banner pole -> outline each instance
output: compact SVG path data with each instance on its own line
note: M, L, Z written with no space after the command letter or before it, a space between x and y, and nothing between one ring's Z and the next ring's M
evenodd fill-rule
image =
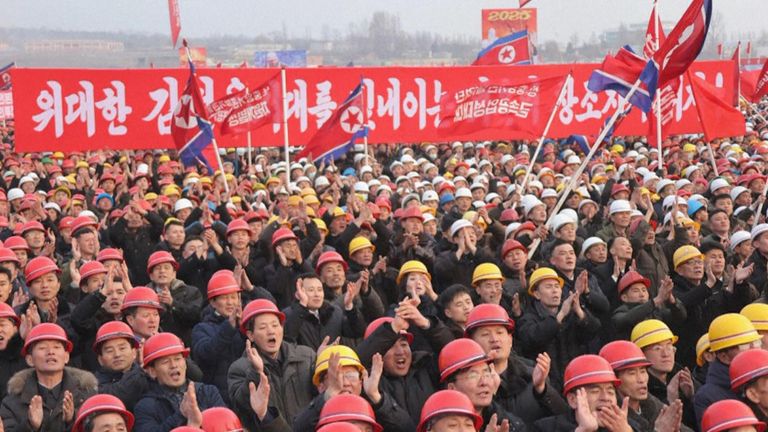
M570 71L564 82L559 95L547 122L541 137L538 142L537 146L526 170L524 179L521 188L524 195L526 187L535 162L543 146L543 141L548 134L551 125L563 98L569 82L572 78Z
M281 69L282 93L283 121L282 127L283 127L284 150L285 154L286 172L289 181L290 179L290 164L289 141L289 135L287 122L288 114L287 104L286 75L286 68L283 66Z
M252 157L252 139L251 132L250 129L247 133L247 157L248 165L249 167L253 164Z
M661 102L661 92L660 88L657 92L655 103L656 127L656 134L658 153L658 169L660 173L663 168L662 133ZM654 31L655 35L654 46L654 54L659 48L659 26L658 5L658 1L654 0L653 12L654 14Z
M365 166L369 166L369 155L368 138L368 134L370 130L368 122L369 120L368 116L367 95L367 87L362 79L362 84L363 109L364 125L365 129L366 127L366 132L363 138L364 148L364 156L363 160Z
M578 169L572 175L570 180L564 189L557 203L545 224L547 226L551 225L552 221L557 214L581 176L589 161L592 159L608 133L616 122L620 114L625 111L620 103L616 110L608 122L604 126L595 142L591 148L589 153L582 162ZM638 89L643 82L638 78L623 100L627 103ZM529 249L529 259L533 256L541 242L541 239L536 238Z
M754 104L753 104L741 95L740 96L741 99L748 107L759 119L765 123L768 123L768 120L765 119L755 107Z

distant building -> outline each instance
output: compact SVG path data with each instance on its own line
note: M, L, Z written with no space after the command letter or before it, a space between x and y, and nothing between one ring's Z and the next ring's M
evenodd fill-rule
M37 40L24 42L24 50L29 53L38 52L86 52L90 53L97 52L107 53L116 52L123 52L125 49L123 42L106 40Z

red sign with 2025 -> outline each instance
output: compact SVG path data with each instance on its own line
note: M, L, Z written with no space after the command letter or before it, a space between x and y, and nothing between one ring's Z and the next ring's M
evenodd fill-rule
M371 143L404 143L470 140L532 138L514 131L488 130L453 136L438 133L441 95L492 79L524 80L574 74L565 91L548 136L563 137L573 134L597 134L604 121L618 106L621 97L612 92L596 94L587 90L586 85L590 74L597 64L505 66L350 68L300 68L287 70L287 112L290 145L300 146L307 142L363 77L365 81ZM171 116L190 72L185 69L144 69L122 70L90 69L45 69L17 68L12 71L17 150L22 151L110 149L174 148L170 133ZM254 89L275 75L275 69L197 69L207 104L246 87ZM702 132L689 83L685 82L678 93L670 134ZM725 100L732 100L734 67L727 61L706 61L693 64L693 71L715 86ZM282 124L273 124L251 132L254 146L279 146L283 144ZM636 109L615 132L620 135L645 135L648 129L647 118ZM220 147L246 146L245 134L222 136L217 132Z

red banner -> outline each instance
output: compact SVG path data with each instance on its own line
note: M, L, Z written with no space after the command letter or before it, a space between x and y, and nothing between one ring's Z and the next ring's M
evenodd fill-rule
M170 21L171 37L172 45L175 48L177 44L178 38L181 28L181 24L179 4L179 0L168 0L169 13Z
M290 145L305 145L363 76L366 88L371 143L439 142L457 139L508 139L523 138L512 131L501 136L498 131L486 131L453 137L440 136L437 132L441 94L497 78L521 79L531 76L548 77L573 72L574 79L567 86L562 106L556 115L550 133L550 137L564 137L574 134L595 134L617 107L620 99L614 92L592 93L586 90L587 81L596 64L565 65L367 68L299 68L287 70L287 95ZM15 68L13 72L17 150L26 151L105 149L174 148L170 133L171 116L188 77L188 69L142 69L124 70ZM275 69L198 69L206 104L245 87L255 88L273 76ZM669 128L671 134L702 132L688 81L679 89L673 121ZM730 61L696 62L691 68L719 91L724 99L731 100L734 69ZM253 144L259 146L279 146L284 143L280 123L253 132ZM616 131L621 135L646 135L647 118L634 110ZM217 128L217 138L222 147L246 147L245 135L221 136Z
M12 95L12 90L5 90L0 92L0 120L6 120L13 119L14 115Z

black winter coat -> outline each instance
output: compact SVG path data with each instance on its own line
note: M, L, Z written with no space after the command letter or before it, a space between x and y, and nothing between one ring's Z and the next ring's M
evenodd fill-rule
M130 280L134 286L146 285L150 281L146 269L148 259L154 249L154 245L159 241L163 228L163 218L155 212L148 212L144 218L150 223L144 225L138 229L128 229L125 219L121 218L115 224L110 227L109 235L112 245L123 250L124 257L130 274Z
M332 341L338 337L353 338L358 338L363 336L366 326L359 310L353 307L350 311L345 310L334 304L325 301L316 315L296 302L282 311L286 317L284 325L284 335L285 339L310 348L316 351L326 336Z
M126 408L132 412L136 404L150 388L151 380L138 363L134 363L130 369L126 373L111 371L101 367L94 373L98 380L98 389L99 393L110 394L119 398L126 406Z
M232 327L227 318L216 313L210 305L203 310L203 318L192 330L192 356L203 372L203 382L214 385L218 388L223 399L228 403L229 399L227 389L227 373L231 364L241 357L245 349L245 338L238 328Z
M186 383L177 391L167 389L153 382L149 390L137 404L134 411L135 421L133 432L166 432L176 427L186 425L187 421L180 411L180 404L187 387ZM225 407L224 402L215 386L199 383L194 383L198 407L201 411L214 407Z
M24 359L21 355L21 351L24 341L17 332L9 341L5 349L0 351L0 383L7 383L15 373L28 367ZM0 400L6 396L7 390L7 385L0 385Z

